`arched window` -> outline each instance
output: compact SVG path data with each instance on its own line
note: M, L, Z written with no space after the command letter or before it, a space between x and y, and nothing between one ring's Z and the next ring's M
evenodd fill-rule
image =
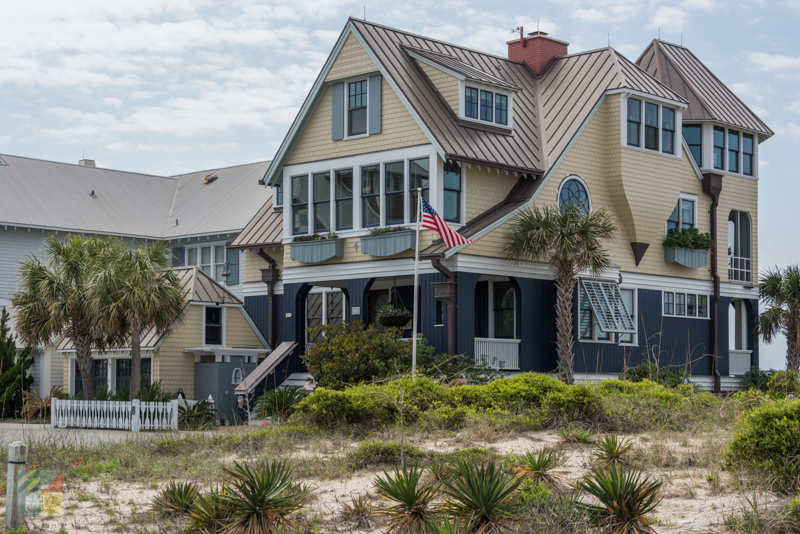
M751 227L749 215L746 212L733 210L729 215L728 230L728 242L729 276L729 281L747 282L751 282Z
M568 176L562 183L559 189L558 196L558 200L559 208L563 209L572 206L577 207L581 213L585 213L591 210L591 199L589 195L588 190L583 180L576 176Z
M233 371L232 378L232 385L238 385L242 382L243 378L243 374L241 369L236 367Z

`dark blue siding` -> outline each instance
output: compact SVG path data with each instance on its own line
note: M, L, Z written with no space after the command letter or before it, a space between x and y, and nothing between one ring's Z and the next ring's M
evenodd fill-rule
M517 335L521 341L520 346L520 363L521 371L547 372L553 372L557 366L556 348L555 303L555 285L551 281L525 278L514 278L519 292L517 310Z

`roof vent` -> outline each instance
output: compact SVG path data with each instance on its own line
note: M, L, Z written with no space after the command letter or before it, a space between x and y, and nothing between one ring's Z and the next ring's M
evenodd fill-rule
M90 195L91 197L96 198L95 190L91 190Z
M208 184L212 182L218 178L218 176L216 173L212 173L206 176L205 175L204 182L206 184Z
M83 159L79 161L79 165L89 167L96 167L95 162L96 161L92 160Z
M8 166L7 162L5 162L2 158L1 156L0 159L0 165Z

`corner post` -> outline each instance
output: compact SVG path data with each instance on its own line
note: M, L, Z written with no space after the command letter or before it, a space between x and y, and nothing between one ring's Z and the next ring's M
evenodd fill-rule
M131 403L131 431L137 434L140 430L141 423L140 402L138 399L134 399Z
M170 401L170 429L174 431L178 431L178 410L179 402L176 398Z
M24 494L19 491L19 476L27 470L28 447L24 442L16 441L9 445L8 455L6 503L6 525L7 529L18 529L24 525L24 517L25 501Z

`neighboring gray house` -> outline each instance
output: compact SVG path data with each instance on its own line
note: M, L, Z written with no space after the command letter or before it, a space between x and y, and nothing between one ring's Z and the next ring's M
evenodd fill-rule
M265 174L269 161L201 171L174 176L157 176L99 168L90 160L82 160L78 165L0 154L0 259L0 308L9 306L11 295L19 286L17 275L20 261L29 255L41 256L43 243L49 236L75 234L115 236L132 243L161 241L175 252L175 265L196 265L238 298L243 300L244 263L242 251L225 249L271 196L271 189L265 190L258 182ZM47 391L52 386L63 386L63 363L52 347L39 347L34 354L34 388Z

